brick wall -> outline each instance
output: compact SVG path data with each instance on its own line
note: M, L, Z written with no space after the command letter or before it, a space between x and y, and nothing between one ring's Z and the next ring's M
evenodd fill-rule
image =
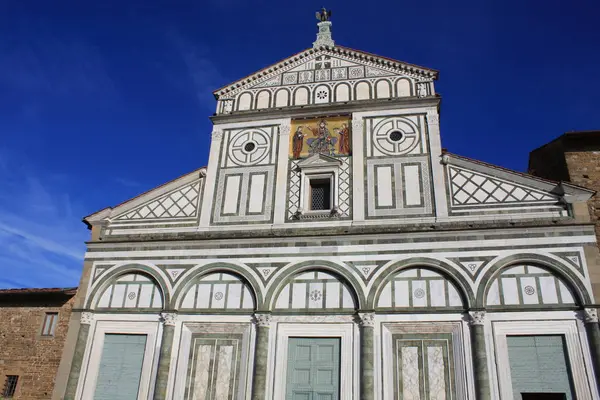
M19 377L14 399L51 399L55 377L61 358L63 346L67 333L74 297L65 295L41 296L30 295L22 296L11 296L7 300L0 294L0 391L4 386L6 375L18 375ZM40 336L46 312L58 312L58 320L53 338Z
M592 189L600 192L600 151L567 151L565 154L566 161L570 174L570 181L574 184ZM596 225L596 235L600 243L600 196L597 192L588 203L591 218Z

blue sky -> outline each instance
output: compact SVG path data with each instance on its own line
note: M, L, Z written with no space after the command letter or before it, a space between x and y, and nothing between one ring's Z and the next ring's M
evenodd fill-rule
M215 109L211 91L312 45L316 32L314 13L323 4L311 1L284 2L237 0L171 1L133 0L122 1L0 0L0 209L0 287L77 286L88 232L80 220L83 216L126 199L206 164L211 127L208 117ZM440 70L437 88L443 97L441 122L442 144L452 152L522 171L526 169L528 152L568 130L600 129L599 28L597 22L600 6L597 0L428 1L424 2L331 0L325 5L333 10L333 34L339 44Z

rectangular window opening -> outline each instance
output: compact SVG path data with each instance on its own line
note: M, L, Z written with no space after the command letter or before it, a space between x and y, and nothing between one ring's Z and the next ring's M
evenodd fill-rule
M310 200L311 210L315 211L320 210L331 210L331 179L327 178L322 179L310 179Z
M58 319L58 313L55 312L45 313L44 322L42 328L42 336L54 336L57 323Z
M2 393L3 398L13 398L14 395L16 390L18 379L19 377L16 375L7 375Z

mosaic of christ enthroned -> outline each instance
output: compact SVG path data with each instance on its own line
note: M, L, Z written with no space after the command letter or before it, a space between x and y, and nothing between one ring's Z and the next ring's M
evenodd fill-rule
M351 141L350 116L338 116L336 117L331 117L297 120L293 120L291 126L290 143L289 154L292 159L304 158L316 154L323 154L331 156L345 156L351 154Z

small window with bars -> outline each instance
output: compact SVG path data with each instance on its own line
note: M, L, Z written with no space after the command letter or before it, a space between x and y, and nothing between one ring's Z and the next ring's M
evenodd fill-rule
M2 392L2 397L5 398L13 398L13 397L15 393L19 377L16 375L7 375L6 378L4 386Z
M55 312L45 313L42 329L41 335L44 336L54 336L57 323L58 319L58 313Z
M331 179L326 178L324 179L310 179L310 209L315 211L322 210L331 210Z

